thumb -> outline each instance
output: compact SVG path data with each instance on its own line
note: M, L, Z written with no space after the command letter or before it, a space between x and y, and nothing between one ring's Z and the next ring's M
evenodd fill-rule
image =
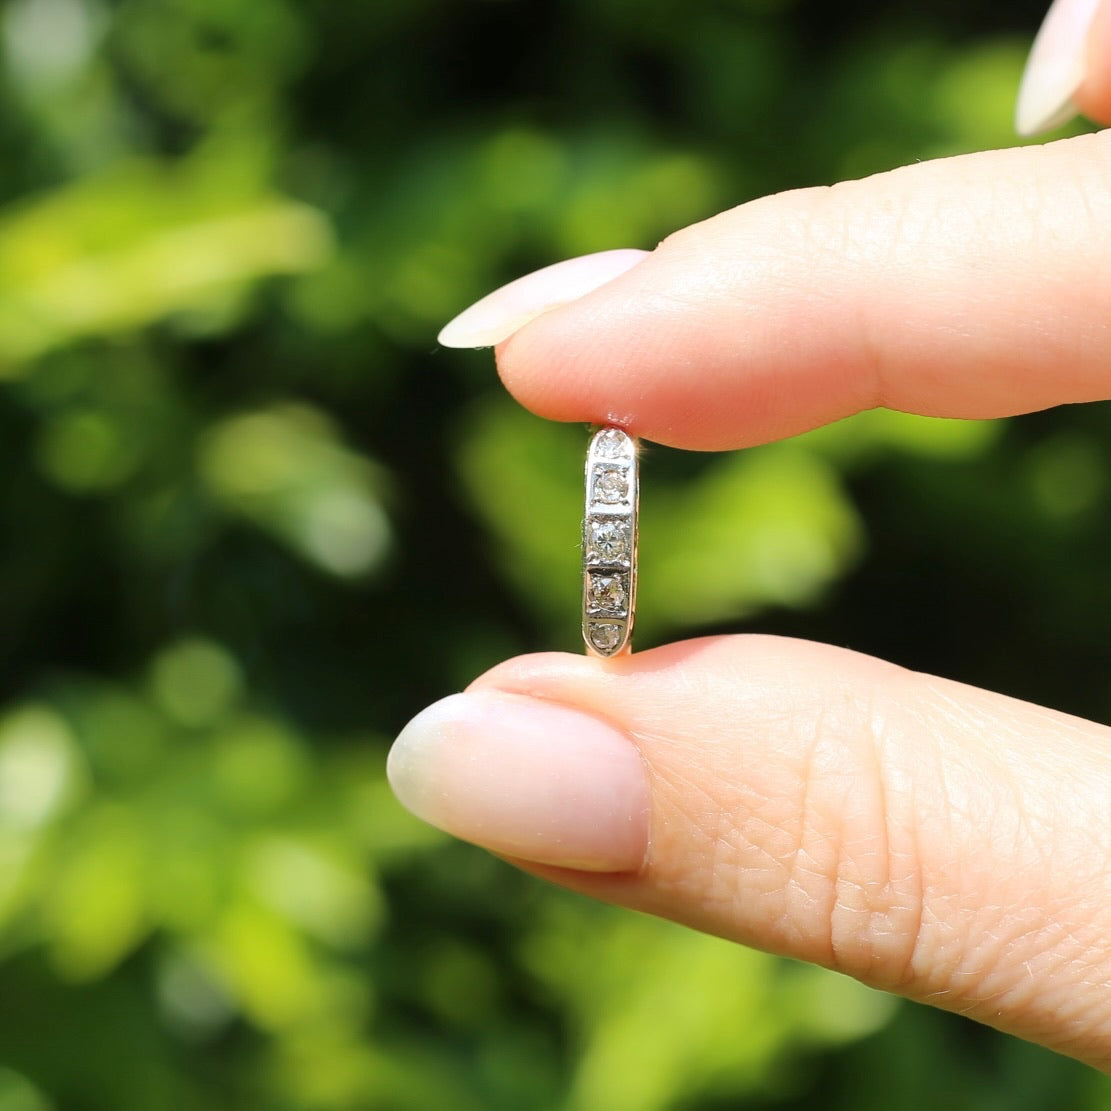
M985 692L910 672L847 651L768 637L724 637L688 642L609 661L548 654L510 661L417 717L402 733L390 755L390 778L401 801L423 818L566 886L754 946L832 967L872 985L957 1011L1104 1067L1111 1063L1111 880L1107 791L1111 778L1111 730Z
M1018 95L1015 118L1016 130L1023 135L1033 135L1058 127L1080 112L1099 123L1111 123L1111 2L1107 0L1054 0L1034 42Z

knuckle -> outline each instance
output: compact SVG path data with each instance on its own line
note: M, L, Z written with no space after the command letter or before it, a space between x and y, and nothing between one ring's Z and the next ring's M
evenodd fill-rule
M788 883L793 905L788 911L819 916L815 932L824 950L824 964L877 986L895 988L907 982L923 928L924 903L921 864L908 790L900 770L902 713L889 697L856 687L831 693L814 723L813 738L801 772L804 777L798 831L798 847L790 864Z

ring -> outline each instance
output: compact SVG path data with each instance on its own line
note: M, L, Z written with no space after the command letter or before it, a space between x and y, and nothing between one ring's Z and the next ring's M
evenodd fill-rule
M582 634L589 653L611 658L626 649L630 642L634 622L637 573L638 506L639 492L636 442L619 428L608 427L598 431L592 436L587 455L585 473L586 486L582 544L583 568Z

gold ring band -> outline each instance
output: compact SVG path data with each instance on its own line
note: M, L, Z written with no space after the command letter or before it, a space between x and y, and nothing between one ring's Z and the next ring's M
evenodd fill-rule
M634 623L636 594L639 484L636 441L620 429L608 426L594 433L588 449L585 472L586 491L582 541L583 565L582 634L589 653L604 657L613 657L629 647Z

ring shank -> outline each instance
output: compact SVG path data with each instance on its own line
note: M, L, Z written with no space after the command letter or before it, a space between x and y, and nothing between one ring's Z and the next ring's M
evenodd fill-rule
M636 442L620 428L606 427L594 432L588 449L585 472L585 504L582 541L583 563L582 634L588 653L603 657L614 657L629 648L635 616L637 565L639 482Z

